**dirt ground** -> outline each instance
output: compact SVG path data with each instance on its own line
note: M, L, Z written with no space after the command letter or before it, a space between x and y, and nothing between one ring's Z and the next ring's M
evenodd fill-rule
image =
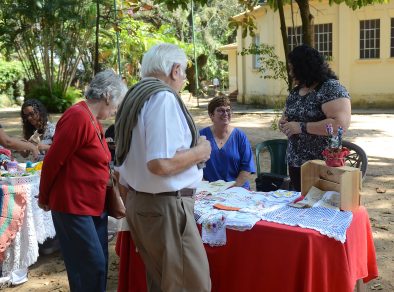
M393 213L394 187L394 114L353 114L352 123L345 139L355 143L362 147L368 155L369 163L366 177L363 183L362 198L362 203L368 210L372 226L379 271L379 277L366 285L366 291L394 291L394 217ZM29 281L19 286L7 288L3 291L68 291L68 285L66 271L60 253L56 253L48 256L40 256L37 263L29 268ZM270 128L275 115L271 113L250 113L240 114L233 115L232 125L240 128L248 135L253 148L260 141L276 138L285 138L281 133ZM0 109L0 122L8 134L16 136L22 135L18 110ZM110 244L110 257L108 281L108 291L117 291L118 258L115 253L115 239ZM196 100L186 100L199 128L210 124L206 111L206 101L200 99L200 108L196 108ZM60 117L56 115L51 117L55 121Z

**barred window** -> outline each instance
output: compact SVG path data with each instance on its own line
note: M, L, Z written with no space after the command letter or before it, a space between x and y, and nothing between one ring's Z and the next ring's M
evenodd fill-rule
M253 63L253 69L259 69L261 65L260 62L260 55L252 55L253 59L252 61ZM257 35L253 37L253 44L257 46L261 45L260 44L260 37Z
M300 26L296 27L288 27L287 29L287 33L289 49L291 51L297 46L302 44L302 27Z
M332 23L328 23L326 24L322 24L314 25L314 47L321 53L325 56L331 58L332 56ZM297 46L303 43L302 32L302 26L296 27L287 27L288 38L288 42L290 51L294 49Z
M394 57L394 18L391 18L391 45L390 56L393 57Z
M380 19L374 19L372 20L366 20L360 21L360 59L380 58Z
M332 25L333 24L330 23L326 24L319 24L314 26L314 46L320 53L326 57L331 58L332 58Z

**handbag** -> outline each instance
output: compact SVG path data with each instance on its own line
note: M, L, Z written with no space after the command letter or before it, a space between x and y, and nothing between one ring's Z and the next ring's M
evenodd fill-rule
M260 173L256 179L255 178L256 186L256 190L259 191L267 192L271 191L275 191L279 189L288 189L289 187L290 178L287 176L277 174L269 173Z
M107 186L106 191L106 207L108 215L117 219L125 218L126 214L126 209L122 198L120 194L119 185L118 179L113 172L109 164L108 165L110 176L110 180ZM90 119L95 129L97 135L103 148L105 153L106 153L104 145L99 131L96 126L92 117L91 113L83 107L89 114ZM109 162L109 158L107 154L107 158Z
M117 219L121 219L121 218L125 217L126 213L126 208L125 208L123 200L120 194L119 185L119 183L116 177L110 168L110 185L107 185L106 194L106 206L108 214L108 215Z

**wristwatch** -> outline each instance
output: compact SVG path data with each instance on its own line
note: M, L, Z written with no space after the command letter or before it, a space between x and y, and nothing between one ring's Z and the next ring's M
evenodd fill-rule
M304 122L300 122L301 133L306 134L307 134L307 123Z

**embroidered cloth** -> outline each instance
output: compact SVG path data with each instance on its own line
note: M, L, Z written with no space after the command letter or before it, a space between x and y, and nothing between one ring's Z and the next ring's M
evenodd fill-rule
M48 238L52 238L56 235L50 212L45 212L38 207L37 196L39 192L39 186L40 178L38 174L33 176L21 177L19 181L15 178L12 183L8 183L8 188L9 190L11 185L17 190L24 194L26 200L25 205L24 219L19 232L16 233L15 237L4 253L4 259L2 265L2 270L3 276L10 276L12 272L21 269L27 268L36 262L38 257L38 243L43 243Z
M301 195L299 192L293 192L281 190L273 192L252 192L240 187L235 187L212 194L199 188L201 191L197 194L194 211L196 222L202 225L202 241L212 246L226 245L226 228L229 228L241 231L250 230L262 217L264 213L268 212L292 202ZM224 207L235 207L240 209L237 211L228 211L223 208L219 209L214 207L217 203Z
M346 231L352 221L353 215L351 211L343 211L321 207L316 207L301 209L288 206L283 206L280 208L264 213L262 219L267 221L279 223L292 226L298 226L315 230L322 234L335 239L343 243L346 241Z
M26 206L26 202L25 193L19 186L15 186L5 184L1 184L0 187L0 262L4 260L4 253L13 240L20 229L23 222L24 217L24 213Z
M204 183L199 186L200 191L196 196L195 208L194 210L196 222L202 225L202 241L212 246L226 245L226 228L234 229L239 231L250 230L258 221L263 220L293 226L312 229L317 231L324 235L344 243L346 240L346 231L352 220L352 212L346 211L342 211L328 204L328 197L324 196L311 208L305 208L303 209L287 206L300 197L300 193L291 191L281 190L269 192L252 192L240 187L235 187L214 193L204 190ZM334 195L333 192L327 192L330 198Z

